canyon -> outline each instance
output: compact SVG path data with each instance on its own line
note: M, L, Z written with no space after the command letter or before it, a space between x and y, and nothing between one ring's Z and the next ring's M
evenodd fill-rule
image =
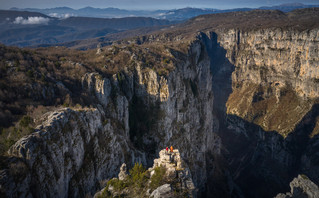
M253 11L199 16L179 25L148 35L122 40L97 50L92 58L104 60L103 69L94 68L77 78L78 87L74 88L63 81L53 87L61 94L65 93L76 96L75 92L80 90L91 99L87 105L58 108L41 116L41 121L31 134L23 137L13 144L7 152L6 165L0 172L0 192L7 197L79 197L92 196L104 187L100 181L117 176L123 163L131 168L136 161L147 167L153 166L153 160L158 157L158 152L167 146L172 145L179 150L180 156L188 166L199 197L274 197L278 194L290 191L288 183L300 174L304 174L315 184L319 184L318 153L319 116L318 101L319 77L319 22L319 9L313 8L284 13L277 11ZM108 72L118 64L122 64L119 59L124 60L124 64L115 72Z

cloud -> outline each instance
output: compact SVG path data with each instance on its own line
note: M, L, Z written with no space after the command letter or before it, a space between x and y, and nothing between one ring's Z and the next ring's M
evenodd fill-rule
M18 16L20 17L16 17L13 23L16 24L30 25L35 24L45 24L47 25L50 20L49 18L39 17L29 17L26 19L22 18L24 17Z
M50 13L49 16L57 18L65 19L76 15L72 14L74 13L65 13L61 14L57 13Z

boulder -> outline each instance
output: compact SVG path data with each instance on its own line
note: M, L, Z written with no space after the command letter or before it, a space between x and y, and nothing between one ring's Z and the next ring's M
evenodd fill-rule
M120 168L120 173L118 175L119 180L123 180L127 178L128 174L127 173L127 168L125 163L123 163Z
M172 189L170 184L164 184L153 191L150 196L152 198L167 198L172 197Z

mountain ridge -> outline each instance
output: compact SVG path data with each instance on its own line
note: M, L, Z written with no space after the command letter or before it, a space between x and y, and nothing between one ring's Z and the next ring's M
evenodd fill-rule
M21 11L0 11L0 42L7 45L14 45L23 47L28 46L44 44L53 44L98 37L104 36L108 34L133 29L145 27L152 27L172 24L171 21L146 17L109 18L76 17L71 17L60 19L35 12Z
M75 9L67 7L63 7L42 9L24 8L26 9L12 8L9 10L20 10L41 12L45 14L55 13L62 14L67 14L67 12L76 16L82 16L104 17L110 18L115 17L142 16L157 18L161 19L176 20L183 20L200 15L205 14L209 14L229 12L240 11L246 11L256 9L268 9L273 10L277 9L282 11L287 12L297 9L315 7L319 7L319 4L315 5L306 5L301 3L297 4L292 3L290 4L285 4L270 6L266 7L266 6L255 8L237 8L227 9L205 8L194 8L190 7L174 9L170 10L129 10L110 7L106 8L96 8L88 6L83 8Z

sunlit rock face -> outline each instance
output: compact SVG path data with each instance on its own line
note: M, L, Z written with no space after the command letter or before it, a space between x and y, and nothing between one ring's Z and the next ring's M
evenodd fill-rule
M95 186L99 184L99 181L110 175L115 175L115 171L121 166L121 161L130 160L138 158L142 161L146 161L142 154L135 152L129 145L129 139L124 130L115 125L109 121L103 119L102 113L96 109L80 109L76 110L66 109L62 109L48 114L44 123L36 128L36 132L31 135L21 139L9 150L8 154L21 160L13 169L8 172L3 172L3 179L13 177L20 177L18 181L14 180L10 180L4 181L4 187L10 192L12 197L20 196L25 197L43 196L48 197L66 197L70 194L75 197L81 196L95 191Z
M180 150L180 155L187 160L195 186L202 190L206 188L207 175L211 174L214 168L213 160L211 156L219 154L221 147L219 138L214 132L212 77L210 70L210 60L205 49L203 42L200 38L195 38L190 42L187 54L175 54L176 63L175 69L167 75L160 75L150 68L141 67L138 63L133 71L127 70L109 77L104 77L97 73L86 73L82 79L82 88L95 97L96 109L64 109L45 115L43 124L37 127L36 132L18 141L9 151L9 155L21 159L24 177L20 180L15 180L12 172L4 172L2 177L7 194L28 196L55 197L74 197L92 195L99 187L99 181L115 176L121 164L125 162L130 166L138 161L151 167L158 151L167 146L172 145Z
M226 56L234 66L234 71L231 77L233 90L227 102L227 114L233 114L259 125L266 131L276 131L285 136L292 132L296 126L312 107L315 99L318 98L319 82L319 72L318 68L319 60L318 53L319 43L318 45L319 36L318 29L313 29L308 31L286 30L276 28L243 32L236 30L231 30L221 33L219 39L220 45L227 50Z
M247 31L219 29L214 32L208 32L200 34L204 41L210 60L213 81L214 109L215 124L219 126L215 131L221 137L222 145L225 149L221 154L228 159L227 165L234 183L230 187L233 191L233 195L241 194L243 196L254 197L263 195L263 197L275 196L280 189L286 188L284 184L288 184L297 173L305 173L316 182L318 182L315 148L317 147L318 121L317 89L318 85L317 77L311 74L301 73L302 68L308 67L313 73L317 72L318 60L318 28L301 32L297 30L286 30L274 28ZM294 64L300 59L300 64ZM300 86L304 87L300 92ZM239 187L242 191L237 191ZM264 190L269 188L273 190Z
M315 183L319 181L318 147L319 115L317 102L318 94L318 38L318 28L300 32L294 29L260 28L255 30L243 31L239 29L219 29L212 31L195 33L188 41L172 39L164 34L157 37L149 36L149 42L187 42L187 52L171 49L166 52L174 61L174 69L164 74L138 61L133 67L123 66L124 69L115 74L87 73L82 78L82 89L92 97L90 102L97 108L63 109L44 115L44 121L32 135L23 138L11 147L8 154L13 157L10 163L11 168L1 172L1 189L7 196L36 197L86 197L101 189L100 181L116 176L122 163L126 163L129 169L137 161L148 167L153 167L153 159L158 158L158 152L167 146L173 146L179 150L179 156L187 162L194 185L201 196L215 195L221 197L229 196L266 197L274 196L286 188L288 183L299 173L306 173ZM130 54L130 60L136 60L136 55Z

